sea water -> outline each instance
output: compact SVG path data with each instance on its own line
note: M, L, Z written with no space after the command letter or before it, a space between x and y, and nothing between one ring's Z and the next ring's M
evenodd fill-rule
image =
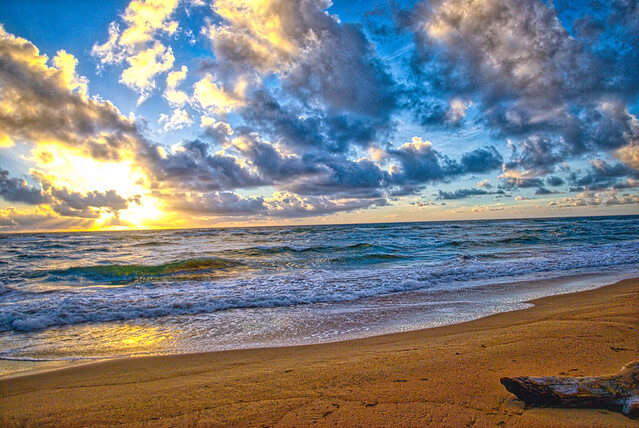
M0 234L0 376L31 368L40 363L83 361L116 357L314 343L347 339L462 322L495 313L526 307L526 299L586 289L634 275L639 271L639 216L445 222L103 232Z

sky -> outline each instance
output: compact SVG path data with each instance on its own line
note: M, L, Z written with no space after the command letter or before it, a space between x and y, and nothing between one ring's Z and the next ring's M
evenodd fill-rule
M263 0L147 0L84 2L68 0L0 1L0 231L91 230L447 220L559 216L639 214L639 6L636 1L447 0L397 1Z

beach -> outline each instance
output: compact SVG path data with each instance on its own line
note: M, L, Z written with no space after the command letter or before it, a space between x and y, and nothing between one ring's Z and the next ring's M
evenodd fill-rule
M639 68L639 0L413 0L366 2L342 0L224 0L0 1L0 427L56 427L308 427L419 427L498 426L639 427ZM592 408L537 408L548 403Z
M639 279L634 278L592 290L534 300L531 308L497 314L461 324L326 344L120 359L0 380L0 426L54 425L199 426L241 425L260 426L422 426L427 425L450 426L638 426L639 422L616 413L600 409L563 409L543 408L527 409L499 384L500 377L524 375L582 376L615 373L628 362L639 359Z

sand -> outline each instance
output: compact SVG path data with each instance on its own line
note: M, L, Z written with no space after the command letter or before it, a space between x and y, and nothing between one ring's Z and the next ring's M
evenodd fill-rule
M610 411L598 409L527 409L499 384L500 377L518 375L596 375L616 372L627 362L639 359L639 279L632 279L590 291L535 300L532 308L500 314L462 324L330 344L116 360L2 380L0 384L0 426L37 425L216 426L220 425L281 426L496 426L639 426L639 422Z

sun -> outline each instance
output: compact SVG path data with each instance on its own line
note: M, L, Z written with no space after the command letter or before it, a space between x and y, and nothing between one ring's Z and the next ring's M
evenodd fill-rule
M145 228L154 227L159 224L166 215L161 209L161 202L157 199L150 196L143 196L140 199L141 204L130 204L128 209L120 212L119 217L121 219L137 228Z
M105 192L109 190L114 190L122 197L129 200L129 207L125 210L120 210L117 214L106 211L102 212L100 218L96 220L92 229L116 229L147 228L159 224L165 215L161 208L163 203L151 195L148 187L148 179L144 171L135 166L134 160L124 154L121 160L115 161L101 161L87 156L81 152L55 142L39 143L32 151L32 160L36 162L38 174L43 176L55 187L65 187L84 194L91 191Z

